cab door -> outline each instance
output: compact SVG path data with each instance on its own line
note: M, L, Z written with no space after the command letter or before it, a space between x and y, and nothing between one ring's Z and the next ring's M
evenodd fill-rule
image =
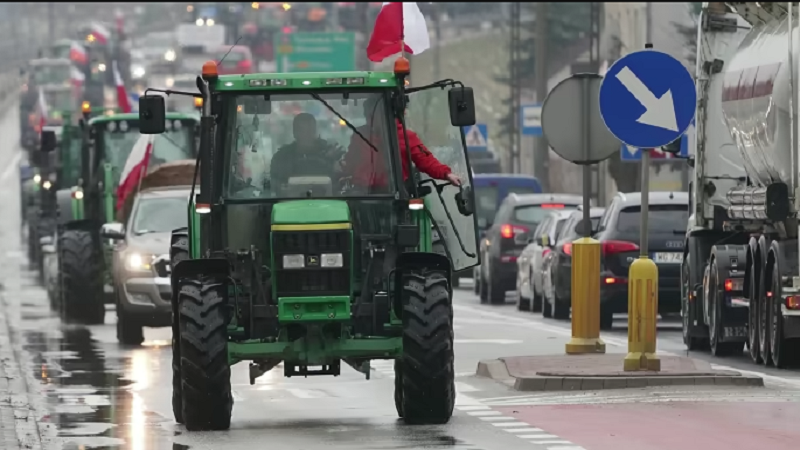
M474 193L472 173L464 144L463 130L450 124L447 90L436 88L412 93L409 97L409 103L405 119L407 128L416 133L427 148L440 162L448 166L462 181L461 187L451 186L446 180L431 180L427 174L420 173L420 181L425 186L432 186L432 182L439 186L446 185L439 190L434 188L425 198L425 207L432 219L434 234L443 245L437 246L450 258L453 271L460 271L480 264L477 221L474 211ZM457 198L459 193L473 211L459 211Z

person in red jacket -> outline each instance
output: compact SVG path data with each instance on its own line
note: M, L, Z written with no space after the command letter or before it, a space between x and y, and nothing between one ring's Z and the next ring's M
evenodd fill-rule
M366 143L360 135L353 133L348 151L341 162L342 171L352 177L351 181L356 186L365 187L374 192L388 189L389 182L388 165L385 160L386 156L378 145L378 153ZM411 158L417 169L434 179L450 181L453 185L461 185L461 179L451 171L450 167L442 163L429 151L416 133L407 129L405 135L400 120L396 120L396 131L399 144L403 181L408 179L410 171L405 137L407 135ZM385 140L380 138L383 123L381 111L377 111L381 98L377 95L368 99L364 103L364 112L367 124L356 129L365 137L374 145Z

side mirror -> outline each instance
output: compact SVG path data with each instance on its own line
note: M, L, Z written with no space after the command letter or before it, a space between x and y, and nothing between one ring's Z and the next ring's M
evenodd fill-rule
M124 228L124 224L115 222L104 224L101 228L100 233L100 237L115 240L123 240L125 237Z
M474 210L472 190L471 186L466 186L459 190L459 192L455 194L455 199L457 207L460 213L464 216L469 216L473 214Z
M165 132L166 128L166 113L165 98L159 95L145 95L139 98L139 130L141 134L161 134Z
M51 130L44 130L41 132L41 136L40 151L43 153L49 153L54 151L57 145L57 137L55 131Z
M458 127L471 126L476 124L476 118L475 103L473 89L469 87L454 87L448 91L448 96L451 124Z

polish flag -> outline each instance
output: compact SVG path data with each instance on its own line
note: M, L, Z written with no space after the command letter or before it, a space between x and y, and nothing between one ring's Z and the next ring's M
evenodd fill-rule
M112 67L116 88L117 97L117 101L120 112L125 113L131 113L132 111L130 101L121 76L119 72L117 62L113 60Z
M80 43L73 41L70 46L70 51L69 56L72 61L79 64L83 65L87 64L88 60L86 50Z
M374 62L380 62L392 55L399 53L403 50L410 54L417 55L430 48L430 40L425 19L416 2L384 2L377 16L374 28L367 47L367 54L369 59Z
M155 135L140 135L140 137L133 147L122 171L120 179L120 183L116 190L117 200L116 209L120 210L123 206L127 197L136 191L142 179L146 175L151 153L152 155Z
M102 25L96 22L92 23L90 31L91 35L93 35L96 41L101 44L107 44L110 37L110 31Z
M48 109L46 100L43 88L39 87L38 105L40 112L39 131L43 130L43 129L46 124L46 120L48 116Z

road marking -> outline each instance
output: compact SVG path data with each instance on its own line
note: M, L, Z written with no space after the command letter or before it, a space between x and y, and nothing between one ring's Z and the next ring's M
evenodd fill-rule
M482 420L489 422L511 421L514 421L515 419L511 417L505 416L484 416L482 417L478 417Z
M0 176L0 181L4 181L12 174L15 169L19 170L19 162L21 158L22 154L18 152L13 156L11 161L7 162L9 164Z
M515 427L528 427L528 424L522 422L516 421L514 422L509 422L493 423L494 426L499 427L505 428L506 427L510 428Z
M479 411L471 411L467 412L468 415L476 417L487 416L499 416L503 414L499 411L493 410L483 410Z

